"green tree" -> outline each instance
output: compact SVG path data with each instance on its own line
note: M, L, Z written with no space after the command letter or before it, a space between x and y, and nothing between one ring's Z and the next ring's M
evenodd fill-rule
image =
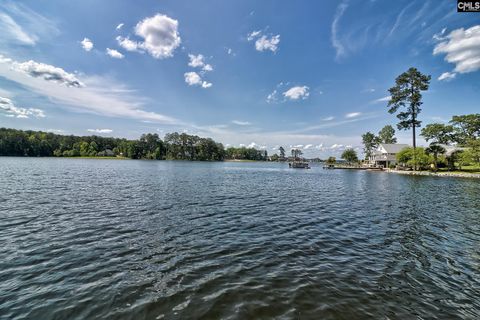
M457 142L463 145L467 144L469 140L476 140L480 138L480 114L471 114L467 115L453 116L450 122L454 127L456 132L455 133L455 138Z
M395 137L395 132L394 128L390 125L385 125L380 131L378 135L378 141L381 143L389 144L393 144L397 143L397 139Z
M357 154L354 149L350 148L344 150L341 156L341 158L345 160L349 163L357 162L358 160Z
M438 169L438 155L446 152L445 148L437 144L430 144L430 146L429 147L425 149L425 151L427 154L431 154L433 157L434 170L437 171Z
M421 131L421 136L423 136L427 142L431 140L431 144L447 144L451 143L454 139L454 128L450 125L446 125L438 123L432 123L434 124L429 124L424 127Z
M332 156L330 156L326 161L327 164L332 165L336 163L336 158Z
M294 159L296 159L300 157L303 153L300 149L297 149L295 148L291 150L291 154Z
M285 150L281 145L279 149L280 154L280 158L283 159L285 158Z
M397 118L401 121L397 124L398 130L407 130L412 129L413 145L414 150L416 147L416 128L421 126L421 121L418 120L418 116L421 111L422 100L422 96L421 92L428 90L431 77L430 75L424 75L415 68L412 68L398 76L395 81L395 86L391 87L389 90L391 97L388 103L389 111L392 114L397 112L401 108L406 110L398 113Z
M374 150L378 147L378 139L374 134L370 132L366 132L366 133L362 135L362 140L364 147L365 158L370 158Z
M401 150L396 156L397 162L414 168L427 168L429 164L434 161L430 157L425 151L423 147L415 148L408 147Z

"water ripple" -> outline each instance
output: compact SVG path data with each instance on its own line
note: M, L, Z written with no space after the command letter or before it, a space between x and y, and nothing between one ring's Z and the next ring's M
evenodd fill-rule
M471 319L480 317L480 187L477 180L402 176L379 173L324 170L315 166L310 170L290 170L282 163L201 163L179 162L1 158L0 167L0 319L228 319L273 318L277 319L426 318Z

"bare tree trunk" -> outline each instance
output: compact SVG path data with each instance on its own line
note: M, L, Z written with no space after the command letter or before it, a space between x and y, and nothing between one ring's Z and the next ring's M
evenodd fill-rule
M413 150L414 170L415 171L417 170L416 155L416 125L415 127L416 120L415 115L414 113L412 117L413 119L412 123L413 135Z

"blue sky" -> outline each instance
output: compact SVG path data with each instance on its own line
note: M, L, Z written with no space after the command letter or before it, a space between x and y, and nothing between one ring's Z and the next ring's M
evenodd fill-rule
M266 149L272 154L278 146L300 146L308 156L338 155L346 146L361 147L361 134L367 131L377 132L386 124L396 125L396 116L388 114L385 100L396 76L413 66L432 77L431 88L425 95L421 119L424 123L448 121L452 115L480 112L480 15L476 13L456 13L456 1L222 1L181 1L177 0L139 1L7 1L0 2L0 126L81 135L96 134L106 136L137 138L143 133L155 132L162 136L166 133L176 131L211 137L227 145L243 145ZM410 143L410 132L396 132L400 142Z

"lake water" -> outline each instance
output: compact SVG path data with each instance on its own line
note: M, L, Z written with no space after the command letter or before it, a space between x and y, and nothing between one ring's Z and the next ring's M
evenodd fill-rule
M480 317L480 180L406 176L375 172L327 170L315 165L311 170L288 169L288 164L270 163L220 163L20 158L0 158L0 319L358 319L373 318L406 319L416 318L473 319Z

